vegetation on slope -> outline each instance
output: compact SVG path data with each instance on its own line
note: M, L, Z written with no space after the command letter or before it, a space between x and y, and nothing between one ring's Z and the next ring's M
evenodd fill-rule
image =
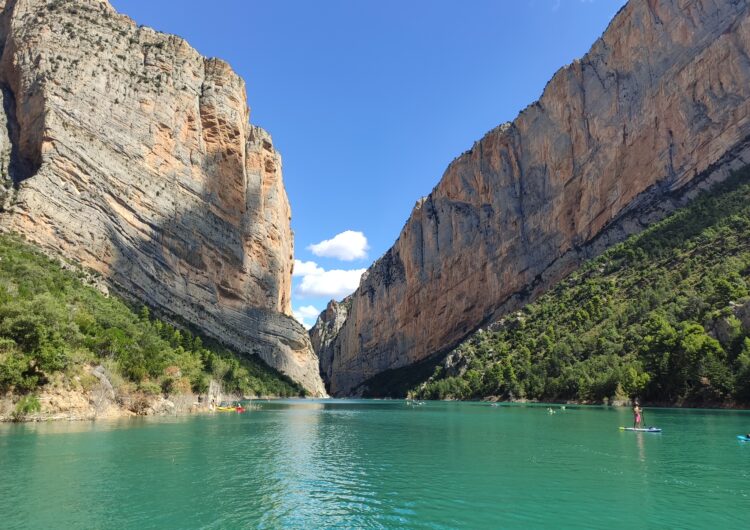
M421 398L477 399L492 396L507 399L570 400L596 402L637 396L651 403L709 405L750 403L750 234L750 170L745 170L664 220L591 261L532 304L484 330L480 330L454 350L425 383L412 388L412 395Z
M29 394L61 374L71 381L97 381L83 369L92 365L104 365L110 377L128 390L145 394L206 393L211 379L221 382L225 392L249 395L268 395L289 396L302 394L302 389L292 381L271 369L259 360L239 358L226 348L152 317L144 306L138 312L117 297L107 296L84 283L84 273L64 269L61 265L12 235L0 235L0 393Z

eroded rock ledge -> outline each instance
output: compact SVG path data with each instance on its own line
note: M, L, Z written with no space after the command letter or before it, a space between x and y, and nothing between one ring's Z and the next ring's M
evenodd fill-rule
M18 233L51 253L65 256L98 273L121 292L202 330L242 353L256 355L304 386L311 395L324 395L316 358L305 330L291 316L290 290L293 249L289 206L282 179L280 158L267 132L250 124L244 82L221 60L203 58L182 39L146 28L119 14L104 0L0 0L1 89L4 102L0 135L1 203L0 228Z

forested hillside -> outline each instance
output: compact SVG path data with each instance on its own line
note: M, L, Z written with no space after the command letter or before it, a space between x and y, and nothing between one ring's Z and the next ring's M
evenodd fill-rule
M426 382L412 389L412 395L422 398L478 399L494 396L505 399L571 400L593 402L639 396L643 401L655 403L710 405L750 403L750 207L750 170L745 170L664 220L591 261L534 303L472 336L440 363Z
M120 393L142 392L146 394L205 393L211 379L221 382L225 392L256 395L299 395L302 389L285 377L256 360L239 358L230 351L214 343L206 343L199 337L150 316L147 307L136 310L115 296L106 296L84 282L85 274L64 268L15 236L1 235L0 240L0 393L31 394L61 374L69 385L97 383L96 379L85 373L85 366L102 365Z

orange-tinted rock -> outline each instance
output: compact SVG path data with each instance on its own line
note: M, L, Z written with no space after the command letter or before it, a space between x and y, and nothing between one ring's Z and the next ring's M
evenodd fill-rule
M418 202L394 246L369 269L351 300L351 308L336 338L326 342L321 373L330 375L330 391L339 395L358 391L357 386L382 371L407 365L450 348L478 326L527 301L569 273L583 259L638 230L693 195L697 187L725 177L728 170L750 161L747 141L750 136L750 4L731 0L660 1L632 0L617 14L605 33L583 58L555 73L539 101L526 108L515 121L490 132L451 164L431 194Z
M203 58L182 39L139 26L101 0L0 0L3 9L0 33L3 51L0 69L8 137L0 133L0 163L9 160L11 177L20 185L16 196L8 192L7 179L0 183L0 200L7 208L0 218L1 229L19 232L30 241L54 253L72 259L103 276L120 291L200 329L243 353L257 355L304 386L312 395L324 394L316 360L306 332L291 316L290 291L293 248L289 206L282 179L280 158L267 132L250 124L244 82L221 60Z

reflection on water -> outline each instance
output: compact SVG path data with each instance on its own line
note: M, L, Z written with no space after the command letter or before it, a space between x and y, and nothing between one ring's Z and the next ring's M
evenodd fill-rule
M645 450L644 437L648 434L640 432L635 433L639 452L639 460L643 463L645 463L646 458L645 454Z
M257 521L260 526L275 528L290 527L351 525L356 518L366 516L376 510L379 503L375 494L377 487L368 482L367 466L359 460L364 453L356 427L358 410L345 408L335 402L295 402L292 406L284 403L265 409L277 413L278 423L274 423L270 443L279 449L272 460L274 466L266 472L266 480L262 481L259 493L261 518Z
M644 520L656 527L725 527L744 521L750 488L746 484L750 447L737 446L735 435L747 427L750 414L650 410L652 420L665 429L662 435L618 431L628 419L629 410L589 407L569 407L564 414L548 414L545 406L489 406L477 403L432 403L412 408L399 401L291 400L260 402L247 414L221 414L191 417L0 426L0 521L8 528L293 528L344 527L426 528L485 527L564 527L585 528L641 526Z
M67 434L91 432L101 432L122 429L129 429L161 426L165 424L176 424L190 421L195 417L187 416L151 416L147 417L113 418L109 419L105 418L94 421L63 421L33 422L16 424L8 423L0 423L0 437L9 434L16 436L24 434L38 435Z

